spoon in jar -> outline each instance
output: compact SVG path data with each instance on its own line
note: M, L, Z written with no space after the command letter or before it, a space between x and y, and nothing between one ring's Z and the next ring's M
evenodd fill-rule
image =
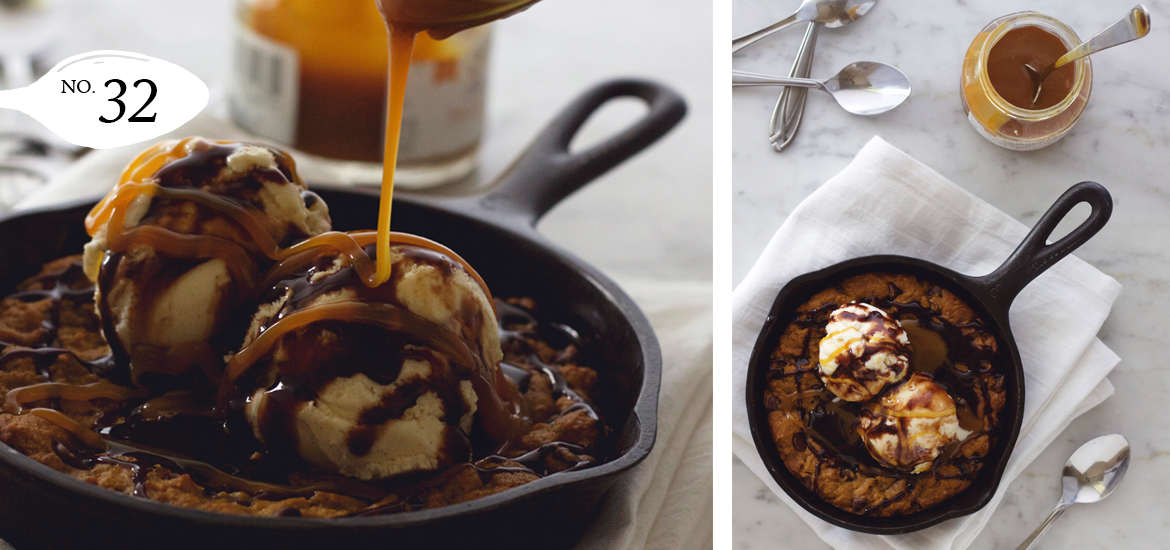
M1057 69L1076 60L1094 53L1144 37L1150 32L1150 16L1148 11L1144 6L1139 4L1126 15L1099 33L1089 40L1070 50L1049 66L1039 70L1029 64L1023 65L1031 79L1034 90L1032 103L1035 104L1039 99L1043 82Z
M829 28L837 28L849 23L861 17L873 7L877 0L804 0L799 9L790 16L774 24L753 33L734 39L732 51L734 53L752 44L783 29L802 21L819 23Z
M816 88L831 94L841 107L851 113L859 115L874 115L886 112L900 105L911 94L911 86L908 78L896 68L886 64L874 62L855 62L845 67L836 75L824 81L808 79L773 76L741 71L732 71L733 80L732 85L736 87L749 86L794 86L806 88Z
M1087 442L1074 452L1065 465L1062 478L1063 490L1060 502L1049 516L1016 550L1030 550L1057 518L1072 504L1097 502L1108 496L1121 481L1126 473L1130 458L1130 447L1126 438L1118 434L1099 436Z

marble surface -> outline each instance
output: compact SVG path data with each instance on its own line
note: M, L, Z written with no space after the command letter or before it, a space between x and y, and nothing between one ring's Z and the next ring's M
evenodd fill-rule
M710 282L712 271L711 249L712 119L710 0L558 0L538 3L521 15L499 22L494 29L489 75L486 130L480 156L479 182L487 182L504 169L560 110L584 90L607 79L622 77L651 78L677 89L688 102L689 115L663 139L562 202L542 220L539 229L552 240L619 280L624 278ZM225 92L230 72L234 0L209 0L198 2L156 2L149 0L53 0L47 3L60 9L69 32L52 49L48 63L91 49L121 49L159 57L187 68L206 82L212 93L212 109ZM589 121L573 143L576 150L622 130L645 109L633 99L612 102ZM654 29L655 40L645 40L646 28Z
M1160 28L1170 14L1170 2L1145 2L1152 14L1153 31L1146 39L1094 56L1094 85L1090 103L1078 126L1059 143L1037 152L1017 153L996 147L979 136L964 118L957 87L962 56L975 34L995 17L1028 9L1055 16L1087 39L1125 13L1134 3L1115 0L1073 3L1052 0L957 2L881 0L867 16L847 28L821 30L813 67L814 78L827 78L849 62L866 60L893 63L909 76L915 89L907 102L892 112L874 117L849 116L825 93L811 92L803 126L790 150L774 154L767 142L768 121L778 89L735 89L732 108L733 283L741 281L784 218L816 187L843 168L866 141L876 134L1029 226L1070 184L1085 180L1099 181L1112 192L1116 205L1110 224L1075 254L1123 283L1124 289L1099 336L1123 361L1109 377L1117 392L1107 401L1078 419L1010 486L1006 497L972 548L1014 548L1046 517L1060 496L1060 471L1068 455L1086 440L1105 433L1120 432L1131 440L1133 459L1125 482L1104 503L1070 508L1040 543L1038 548L1162 548L1170 530L1161 490L1170 480L1170 419L1156 408L1170 389L1170 369L1162 356L1163 337L1150 331L1170 308L1170 185L1164 176L1170 164L1170 68L1150 64L1170 48L1170 33ZM737 460L733 460L733 544L735 548L828 548L800 519ZM803 34L803 26L778 34L734 56L733 68L773 74L786 74ZM795 0L732 0L732 32L737 36L784 18L800 4Z

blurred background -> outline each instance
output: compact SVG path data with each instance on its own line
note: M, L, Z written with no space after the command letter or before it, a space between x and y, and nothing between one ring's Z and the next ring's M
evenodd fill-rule
M685 120L663 140L560 204L540 223L541 232L612 276L709 282L711 275L711 4L703 0L622 2L618 0L555 0L538 3L522 14L495 24L487 40L486 93L481 146L474 155L477 171L457 182L425 190L431 193L468 193L491 182L565 104L590 87L612 77L631 76L655 79L680 91L691 109ZM205 113L227 122L233 82L233 59L238 53L237 26L249 20L246 12L279 4L270 0L207 0L199 2L159 2L144 0L6 0L0 3L0 54L4 71L1 89L42 74L67 56L104 49L138 52L176 63L200 77L211 89L211 101ZM52 201L43 195L20 205L47 178L73 163L84 152L57 140L21 113L0 111L0 210ZM637 100L620 100L605 108L587 123L574 146L581 147L617 132L645 110ZM345 3L281 2L299 9L341 8ZM364 7L374 0L357 0Z

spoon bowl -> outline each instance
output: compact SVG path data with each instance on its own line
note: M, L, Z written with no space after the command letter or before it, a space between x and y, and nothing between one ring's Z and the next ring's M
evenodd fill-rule
M1073 504L1098 502L1108 496L1124 478L1130 459L1130 444L1123 435L1112 434L1095 438L1084 444L1073 453L1066 463L1062 478L1062 494L1060 502L1049 516L1016 550L1029 550L1062 513L1067 508Z
M911 86L908 77L895 67L886 64L871 62L858 62L847 66L835 76L824 82L824 89L833 95L837 102L849 112L860 115L872 115L886 112L900 105L911 94Z
M817 88L831 94L841 107L850 113L867 116L886 112L902 104L911 93L911 84L905 74L893 66L876 62L855 62L847 66L834 76L823 81L772 76L740 71L733 71L733 86L766 86L773 85Z
M1122 480L1128 468L1130 452L1128 440L1119 434L1112 434L1093 439L1081 446L1069 459L1065 466L1062 479L1063 487L1062 502L1073 503L1090 503L1102 500L1110 494Z
M762 39L799 22L811 22L821 24L828 28L838 28L854 21L867 13L878 0L804 0L796 12L779 22L747 35L734 39L732 51L734 53Z
M837 28L853 22L868 12L878 0L805 0L798 13L805 17L807 21L823 24L826 28Z

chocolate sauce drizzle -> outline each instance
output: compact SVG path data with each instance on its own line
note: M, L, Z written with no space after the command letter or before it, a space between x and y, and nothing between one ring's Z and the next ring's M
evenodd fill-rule
M310 237L290 221L281 227L273 226L272 218L263 214L260 192L266 184L305 186L296 176L292 159L273 149L274 167L254 166L242 177L220 178L227 167L227 158L249 144L216 142L190 138L176 142L165 142L149 149L128 168L117 188L90 213L86 225L92 236L104 222L107 229L107 250L98 277L99 296L97 305L103 322L103 329L117 363L128 371L119 377L140 385L163 389L184 386L189 380L171 380L195 370L216 381L222 356L238 347L242 327L238 319L246 319L259 289L260 274L273 264L276 250ZM138 341L122 342L127 335L114 332L115 325L126 326L130 335L148 333L153 304L193 267L210 259L222 259L232 276L232 284L220 290L225 296L214 313L216 330L208 341L175 346L160 346ZM119 278L136 279L134 291L139 307L116 313L109 303ZM136 226L125 228L125 216L133 200L145 194L151 197L150 206ZM148 245L156 254L137 261L126 261L126 254L136 245Z
M900 327L886 321L888 317L884 311L874 310L860 314L851 309L842 311L836 315L839 321L851 321L868 325L867 332L862 335L865 339L861 354L840 354L835 358L840 362L832 377L850 379L863 383L877 379L879 373L875 370L863 368L870 358L880 353L885 353L908 358L910 351L907 346L898 339L905 331ZM898 377L907 366L899 362L889 366L891 376Z
M602 417L590 402L572 389L555 363L568 361L574 358L582 345L582 339L575 329L560 323L542 323L536 320L529 311L521 307L496 298L495 304L500 332L501 345L505 350L512 349L515 353L525 356L525 363L542 375L546 376L551 383L553 400L568 398L573 404L563 410L549 422L578 410L585 411L586 415L595 420L602 421ZM554 360L552 365L543 361L532 346L532 341L544 341L563 350ZM523 392L528 383L520 384L524 381L512 380ZM519 368L509 365L512 370Z
M42 320L41 341L33 344L39 347L61 347L57 329L60 318L62 301L67 300L74 303L87 303L93 301L93 287L85 276L80 262L71 262L55 272L38 275L21 285L27 287L40 287L19 291L6 298L27 303L37 302L48 299L50 302L46 317ZM0 346L9 347L16 344L9 342L0 341Z
M239 411L244 401L240 397L226 404L217 399L218 388L206 383L188 389L148 397L124 399L118 408L100 417L91 429L100 435L100 449L81 441L54 444L54 450L64 463L79 469L91 469L102 463L131 469L135 496L150 498L145 487L150 473L158 470L188 475L212 492L243 491L255 499L271 500L310 495L319 490L357 497L372 504L357 515L377 515L424 508L428 493L470 468L485 482L498 474L526 475L535 478L588 468L605 461L601 449L590 449L558 440L528 451L511 451L481 434L479 426L471 438L462 436L454 443L472 453L470 461L459 462L435 474L406 476L379 482L363 482L340 476L322 475L304 486L287 484L292 473L309 471L311 467L293 453L274 452L257 441ZM569 398L573 404L545 422L552 423L557 417L579 409L596 420L602 417L592 404L570 387L555 362L572 360L583 343L576 331L566 325L539 322L528 310L497 299L495 303L502 345L507 349L523 349L525 367L503 364L501 369L522 391L533 376L547 376L552 383L554 399ZM380 342L389 353L398 354L389 361L381 354L377 369L369 364L367 351L334 362L338 367L364 373L383 384L394 380L399 373L385 365L400 365L407 358L436 361L431 349L405 350L408 337L351 325L331 328L366 342ZM32 358L47 381L47 365L64 354L98 375L125 371L125 364L118 365L118 345L112 345L110 355L87 362L68 349L47 346L56 343L57 319L43 327L50 335L39 348L21 348L6 344L0 355L0 369L10 361ZM377 426L387 418L395 418L424 391L437 391L447 402L452 381L425 381L407 385L364 413L363 426ZM81 288L70 282L82 269L78 261L59 271L39 277L36 284L53 290L25 290L11 297L32 302L52 296L85 298L93 295L93 287ZM332 373L312 375L313 369L282 375L277 394L298 401ZM334 288L350 275L326 276L312 292L295 278L285 280L281 289L292 291L294 303L323 288ZM541 360L533 346L536 340L559 344L560 351L552 364ZM356 455L366 447L365 433L359 428L347 442ZM143 391L126 388L127 395ZM444 420L457 425L457 417Z
M816 372L816 366L802 355L791 359L778 357L772 359L767 377L769 381L792 377L798 379L798 392L785 396L768 395L765 405L768 410L796 410L806 430L793 436L791 445L799 451L811 450L817 458L817 470L811 489L815 491L821 463L828 463L838 467L847 476L862 473L870 476L899 478L906 481L904 490L870 507L864 499L854 499L852 506L854 513L870 514L904 498L913 489L915 481L930 475L938 479L972 479L977 475L984 458L979 456L958 456L960 441L945 446L930 472L918 474L892 469L880 464L870 455L856 430L857 418L863 404L841 400L824 387L818 377L809 384L803 375ZM895 302L892 298L903 293L891 282L888 297L870 297L861 301L882 309L906 328L914 353L911 357L911 371L927 373L955 399L961 427L975 433L991 433L998 423L991 411L989 386L1003 375L996 375L994 366L1000 362L997 352L975 341L975 335L989 333L979 320L963 324L951 324L923 304ZM790 324L807 329L801 348L807 354L815 329L823 329L828 322L829 314L841 306L835 303L826 303L810 311L801 313ZM942 354L934 354L932 362L926 348L935 347L940 342L946 347ZM951 464L960 471L956 474L939 474L940 466ZM989 420L985 426L981 421L981 417Z

